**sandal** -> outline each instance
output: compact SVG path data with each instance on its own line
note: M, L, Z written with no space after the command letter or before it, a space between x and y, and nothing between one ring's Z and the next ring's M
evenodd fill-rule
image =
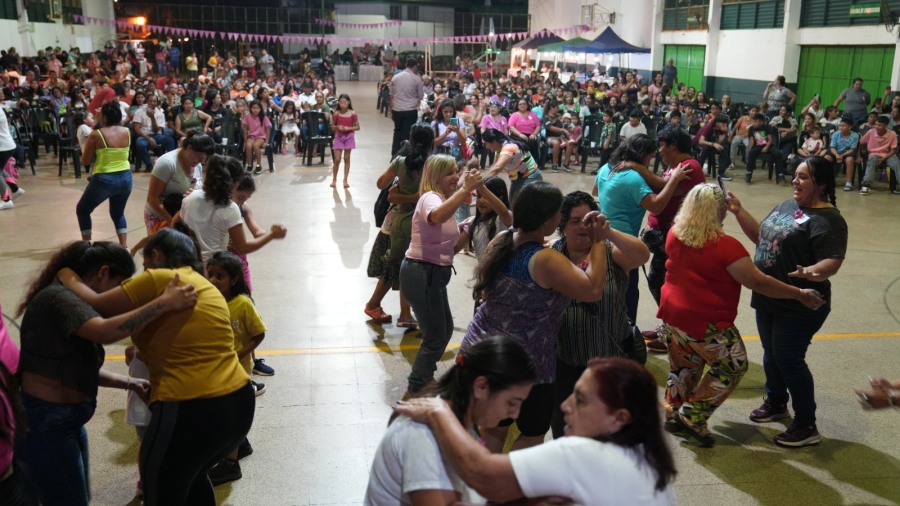
M694 439L699 443L701 447L708 448L714 446L715 440L706 428L702 431L698 430L687 422L677 410L673 414L673 421L678 426L690 437Z
M371 309L364 307L364 313L372 319L375 323L379 324L390 323L392 320L392 316L384 312L382 307L381 306Z
M398 318L396 326L400 328L407 328L416 329L418 326L418 322L413 318Z

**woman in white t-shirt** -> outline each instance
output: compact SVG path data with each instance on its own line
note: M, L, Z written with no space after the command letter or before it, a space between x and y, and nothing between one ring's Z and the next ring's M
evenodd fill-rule
M191 229L200 246L200 251L204 264L216 251L227 251L230 242L238 253L246 254L258 250L273 239L283 239L286 234L286 228L281 225L272 225L269 231L257 237L248 238L245 234L240 209L236 203L231 200L231 195L236 189L244 173L240 162L232 157L213 155L208 161L202 189L194 191L184 199L181 210L174 219L175 222L181 221Z
M501 503L525 497L563 497L578 505L647 505L658 506L674 504L675 500L671 485L676 473L674 460L663 436L656 381L642 365L628 358L594 358L576 384L574 392L562 405L566 424L564 437L534 447L505 454L492 454L472 439L441 399L425 398L401 402L394 411L430 425L444 456L467 484L490 501Z
M521 404L528 395L537 373L534 364L526 350L513 338L497 336L483 340L458 355L455 363L433 388L434 401L442 404L464 434L473 444L478 445L478 430L484 427L496 427L503 419L517 418ZM437 440L429 427L401 415L390 424L375 454L364 504L369 505L427 505L465 503L483 503L484 499L467 487L458 474L441 455Z

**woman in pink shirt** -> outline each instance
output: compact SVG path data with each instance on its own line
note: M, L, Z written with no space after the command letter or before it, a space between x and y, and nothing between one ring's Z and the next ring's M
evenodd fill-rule
M530 152L534 160L540 160L539 145L538 137L540 132L541 121L531 109L528 103L525 99L520 99L517 103L517 110L510 117L508 123L509 129L508 133L511 137L518 138L527 143Z
M246 165L246 171L249 172L253 171L253 161L255 158L255 174L261 174L261 158L263 147L267 144L271 127L271 122L268 117L264 114L260 101L253 101L249 108L250 112L241 119L243 134L245 141ZM270 173L274 170L270 168Z
M433 380L436 364L445 351L453 331L453 322L446 288L451 275L453 257L462 247L459 230L453 218L456 210L472 191L482 184L482 176L476 168L465 173L462 186L457 186L460 179L455 158L449 155L431 155L426 162L420 185L420 196L412 219L411 240L400 270L400 287L415 313L421 330L422 344L416 355L408 381L408 388L404 398L412 396Z

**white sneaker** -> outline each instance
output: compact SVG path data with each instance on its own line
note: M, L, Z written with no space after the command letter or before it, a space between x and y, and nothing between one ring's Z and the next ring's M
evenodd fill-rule
M25 194L25 190L23 188L19 187L16 192L12 193L12 199L15 199L20 196L24 194Z
M7 200L9 201L0 202L0 210L10 209L10 208L14 207L14 204L12 200Z
M852 191L853 187L852 188L852 183L848 182L846 182L843 189L845 191Z
M864 185L862 187L861 185L860 192L858 192L862 195L867 195L869 192L869 187Z
M731 170L735 169L735 167L734 163L731 163L727 168L726 170Z

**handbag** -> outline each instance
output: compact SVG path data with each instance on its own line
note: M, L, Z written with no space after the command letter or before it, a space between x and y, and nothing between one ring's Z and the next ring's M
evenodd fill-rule
M381 191L376 200L374 206L374 214L376 227L380 228L385 220L390 204L388 201L388 195L390 191L398 182L399 178L395 177L392 183L382 190Z
M630 332L625 335L621 343L621 348L626 356L642 364L646 364L647 358L647 348L640 330L635 324L630 327Z

